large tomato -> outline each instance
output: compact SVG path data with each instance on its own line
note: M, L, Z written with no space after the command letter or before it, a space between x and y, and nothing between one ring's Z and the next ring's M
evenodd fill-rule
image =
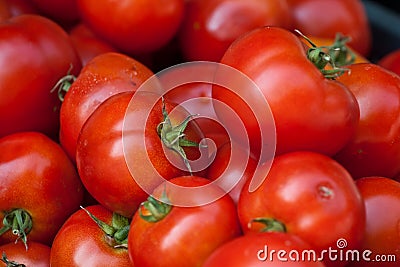
M81 65L80 59L71 42L67 33L56 23L46 18L36 15L19 15L0 25L0 66L2 70L0 74L0 125L0 136L20 131L39 131L57 138L59 129L59 110L61 104L55 93L50 92L60 78L66 75L71 68L71 74L76 74L80 71Z
M37 242L29 241L29 245L28 250L23 243L17 242L19 243L11 242L0 246L0 251L2 259L0 259L0 267L21 267L25 266L46 267L50 267L50 253L51 249L50 246Z
M138 61L121 53L110 52L100 54L88 62L84 67L65 95L60 114L60 142L65 149L72 160L75 161L76 147L77 140L82 127L86 120L99 105L106 99L115 94L126 91L135 91L142 83L153 75L153 72L144 65Z
M261 186L255 191L242 190L238 204L238 212L243 231L246 233L258 231L283 231L295 234L299 236L313 247L317 253L330 248L335 249L339 248L337 244L338 240L345 240L347 245L344 249L358 249L361 243L365 229L365 210L362 198L350 174L338 163L329 157L313 152L303 152L299 151L281 155L275 158L270 170ZM346 262L339 260L335 261L331 258L325 257L324 262L329 266L343 266Z
M299 150L310 150L330 155L335 154L347 143L354 134L358 123L359 111L356 99L348 89L342 84L333 80L325 78L319 69L308 59L304 45L296 35L287 30L276 27L263 27L254 30L236 40L228 49L221 60L221 63L231 66L242 72L253 80L270 106L276 127L276 153L281 154L287 152ZM265 146L271 146L271 141L268 137L261 140L260 128L268 127L268 125L258 124L255 114L266 113L255 104L251 106L243 100L245 96L255 99L259 98L258 91L242 86L239 90L231 91L223 87L213 86L212 97L231 107L244 123L252 150L256 153L260 153L260 149ZM216 113L227 126L233 118L231 114L216 107ZM234 137L238 142L243 142L247 136L233 132Z
M349 45L362 55L367 56L370 51L372 43L372 36L368 18L362 0L326 0L322 1L318 0L288 0L293 20L293 29L299 29L303 34L323 37L334 38L337 33L340 33L351 38Z
M0 244L20 239L24 242L29 241L37 241L50 245L57 232L68 216L78 209L83 197L83 188L75 167L69 159L62 148L48 137L40 133L34 132L25 132L9 135L0 139L0 233Z
M152 198L145 202L135 214L132 220L130 231L128 237L128 249L131 260L135 266L148 267L158 266L159 267L188 267L201 266L205 259L218 247L224 243L240 235L240 228L234 203L228 195L225 196L205 205L185 207L170 205L165 202L160 202ZM173 184L188 188L193 187L200 187L210 183L207 179L195 176L184 176L174 178L169 181ZM174 201L181 196L169 194L168 187L164 184L155 189L154 195L158 197L164 196L164 201ZM222 190L215 186L214 190Z
M400 237L399 233L400 211L400 183L386 177L379 176L361 177L356 180L356 184L364 200L366 211L366 230L360 251L370 250L371 252L367 258L361 258L361 260L348 265L350 266L369 267L367 266L392 267L398 266L398 261L400 258Z
M350 141L335 157L341 164L347 168L354 178L377 175L393 178L400 173L400 115L400 77L373 63L360 63L348 66L350 72L341 76L337 80L347 86L353 93L357 99L360 110L360 119L355 136Z
M52 267L61 267L68 266L72 267L85 266L92 266L101 267L112 266L125 267L132 266L129 258L125 240L127 238L129 229L129 220L112 212L100 205L93 205L85 208L85 210L78 210L67 219L57 234L52 245L50 256L50 262Z
M167 44L175 35L183 18L184 4L184 0L126 0L122 1L104 0L78 0L78 6L83 22L90 26L93 31L122 51L131 55L152 52Z
M198 127L194 123L189 123L182 133L173 132L168 130L169 124L165 121L162 111L162 104L158 95L152 93L134 92L125 92L113 96L104 101L91 115L84 125L78 140L76 160L79 173L85 187L98 202L111 210L127 217L131 217L141 202L146 199L149 191L160 183L159 175L164 179L168 179L188 173L180 154L163 146L178 144L177 136L183 133L189 141L199 142L202 135ZM189 114L183 109L174 109L175 105L165 101L166 111L176 110L169 117L173 127L179 125ZM187 158L193 160L198 157L198 148L185 148ZM166 142L162 142L158 130L162 124L164 129L171 135ZM135 96L134 104L130 104L134 94ZM173 166L174 162L181 166Z
M246 1L238 0L220 0L214 1L194 0L186 1L185 17L182 23L179 34L179 38L183 54L187 60L198 60L219 61L230 44L241 35L255 28L266 25L277 26L287 28L291 28L291 14L286 0L272 0L268 1L262 0L250 0Z
M326 266L322 262L312 258L308 259L307 256L303 259L300 255L304 255L302 251L312 251L311 246L297 236L292 234L275 232L270 232L266 233L260 233L242 236L234 239L218 247L207 259L202 267L218 267L222 266L237 267L279 267L283 266L292 267L322 267Z

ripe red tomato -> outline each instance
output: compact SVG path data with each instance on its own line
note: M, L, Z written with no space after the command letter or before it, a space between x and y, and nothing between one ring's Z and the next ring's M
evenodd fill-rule
M255 191L242 190L238 204L238 212L243 231L247 233L256 231L272 231L277 230L295 234L311 245L318 252L328 248L337 249L337 243L339 239L344 239L347 243L346 249L356 249L360 246L365 228L365 213L364 204L351 176L342 166L329 157L313 152L299 152L286 153L275 158L268 174L261 186ZM341 261L330 261L330 257L323 259L327 266L343 266L345 262Z
M51 93L51 90L60 78L66 75L72 66L71 74L75 75L80 71L81 63L77 54L66 32L53 21L37 15L19 15L0 25L0 66L2 70L0 74L0 125L0 137L19 131L39 131L56 138L59 131L59 110L61 104L55 93Z
M279 267L283 266L294 267L322 267L326 266L322 262L312 259L305 258L304 261L300 256L296 259L296 251L300 254L305 250L309 251L313 250L310 246L297 236L293 234L274 232L249 234L234 239L218 247L207 259L202 267L218 267L222 266L237 267Z
M400 211L400 183L386 177L369 176L361 178L356 180L356 184L364 200L366 211L366 229L363 241L359 251L370 250L369 260L365 259L356 262L352 262L349 266L353 266L366 267L370 266L383 267L393 267L398 266L398 259L400 259L400 237L399 233Z
M69 32L70 36L75 48L76 48L82 62L83 67L91 60L95 57L101 54L109 52L117 52L116 48L113 47L109 44L98 37L83 23L79 23L72 28Z
M352 175L355 178L378 175L392 178L400 173L400 119L399 115L400 109L400 77L373 63L361 63L348 66L349 73L341 76L337 80L347 86L353 93L357 99L360 110L360 119L355 136L350 141L335 157Z
M362 0L327 0L323 1L315 0L288 0L293 20L293 29L297 29L306 35L322 37L334 38L337 33L340 33L351 38L349 45L351 47L363 56L368 56L372 43L372 36L368 18Z
M74 166L60 146L48 137L38 132L25 132L9 135L0 139L0 224L0 228L5 231L0 237L0 245L17 239L41 242L50 245L57 232L68 216L78 209L83 197L83 190L81 182ZM20 216L23 223L18 222Z
M341 83L325 78L319 69L307 58L305 47L298 37L289 31L281 28L273 27L263 27L252 31L236 40L228 49L221 60L221 63L231 66L242 72L254 81L270 106L275 121L276 131L276 151L278 155L287 152L301 150L309 150L329 155L337 153L350 139L354 134L358 123L359 111L356 99L348 89ZM234 137L239 143L243 143L249 136L251 148L255 155L259 154L261 147L271 146L271 141L268 137L261 139L259 131L269 125L259 125L254 114L268 112L257 106L251 106L243 100L243 96L255 95L259 93L244 87L234 92L222 87L213 86L212 97L224 103L235 111L235 115L240 117L246 127L247 135L233 132ZM226 113L217 106L216 113L226 125L233 119L230 113Z
M29 247L26 249L25 245L19 242L17 243L13 242L5 244L0 246L0 252L2 255L2 261L0 258L0 266L3 267L33 266L38 267L50 267L50 253L51 249L50 246L38 242L30 241L28 243Z
M78 0L78 6L83 22L90 26L93 31L123 52L132 55L136 55L144 53L152 52L159 49L170 41L176 33L183 17L184 7L184 0L132 0L124 1L102 0Z
M279 26L285 28L290 28L291 24L291 16L289 7L286 1L278 0L272 0L268 1L262 0L250 0L246 1L238 0L221 0L215 1L191 0L186 2L185 18L180 29L179 36L182 52L187 60L196 60L219 61L231 43L241 35L255 28L267 25L274 26Z
M177 167L171 163L183 162L181 157L175 151L170 151L167 158L166 153L168 149L165 149L157 130L158 125L163 122L162 105L158 95L135 92L135 105L130 105L133 94L132 92L125 92L113 96L104 101L91 115L84 125L78 140L76 157L78 170L83 183L88 191L98 202L111 210L127 217L131 217L139 206L148 196L147 192L155 188L160 182L155 175L161 175L165 180L188 173L182 164ZM199 129L195 124L189 123L184 132L188 140L199 142L202 136ZM184 109L175 109L170 119L173 125L178 125L189 115ZM189 159L196 159L198 155L198 149L189 147L184 149ZM168 113L175 105L165 102Z
M206 205L186 207L176 206L171 206L165 203L155 201L155 199L149 200L142 205L133 217L128 237L128 249L130 258L135 266L148 267L158 266L159 267L185 267L201 266L205 259L218 247L224 243L240 235L240 227L238 221L235 205L231 198L226 195ZM171 183L184 187L199 187L208 184L210 181L204 178L195 176L184 176L175 178L170 180ZM172 195L168 195L168 185L163 184L155 190L154 195L160 197L166 193L166 197L172 202L180 196ZM222 190L217 187L214 187L215 190ZM153 214L158 218L152 218Z
M87 63L82 70L65 95L60 114L60 142L72 160L75 161L76 147L77 140L82 127L86 120L99 105L106 99L115 94L126 91L135 91L144 81L153 76L153 72L144 65L136 60L121 53L110 52L98 55Z
M392 51L388 53L377 62L377 64L395 73L400 76L400 48L397 49Z
M118 235L127 236L129 228L129 224L127 219L114 214L107 209L100 205L87 206L85 209L102 222L108 225L110 232L104 232L100 226L90 217L86 211L82 209L77 211L68 218L57 234L52 245L50 256L50 262L52 267L62 267L69 266L73 267L84 266L99 266L97 267L116 266L127 267L132 265L129 258L126 246L117 244Z

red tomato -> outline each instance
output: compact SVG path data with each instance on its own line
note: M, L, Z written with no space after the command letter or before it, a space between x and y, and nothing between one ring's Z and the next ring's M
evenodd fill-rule
M79 23L73 27L70 31L70 36L75 48L76 48L82 62L83 67L91 60L95 57L101 54L109 52L117 52L117 50L109 44L93 34L91 30L83 23Z
M348 66L350 72L336 79L347 86L353 93L357 99L360 110L360 119L355 137L334 157L351 173L354 178L377 175L388 177L394 177L400 173L400 115L400 77L373 63L361 63Z
M17 243L13 242L5 244L0 246L0 252L2 255L4 263L0 259L0 266L3 267L33 266L38 267L50 267L50 252L51 248L47 245L37 242L29 241L28 244L29 246L27 250L25 245L19 242ZM4 255L6 258L5 260Z
M395 73L400 76L400 48L397 49L392 51L387 54L378 61L377 64Z
M19 15L0 25L0 65L2 70L0 74L0 123L0 137L12 133L20 131L39 131L55 137L59 134L59 110L61 104L56 94L50 92L59 79L67 74L72 65L71 74L76 74L80 71L81 63L77 54L67 34L59 25L48 19L35 15Z
M50 245L56 233L68 216L78 209L83 197L83 190L81 182L74 166L60 146L43 134L35 132L24 132L10 135L0 139L0 213L0 227L7 231L0 236L0 245L21 238L24 242L27 236L28 241L37 241ZM17 223L20 215L24 223Z
M72 160L75 161L76 147L77 139L83 125L87 119L98 106L106 99L115 94L126 91L135 91L144 81L153 76L153 72L144 65L136 60L123 54L113 52L109 52L97 56L85 65L77 78L72 84L64 98L60 113L60 142L65 149Z
M89 216L85 210L78 210L68 218L57 234L52 245L50 257L50 262L52 267L79 266L94 266L98 267L115 266L127 267L132 265L129 259L128 252L126 246L117 244L116 239L119 234L123 236L127 235L129 224L126 218L119 217L100 205L87 206L85 209L102 222L108 225L110 232L106 234L98 224Z
M291 17L289 7L286 0L272 0L268 1L262 0L250 0L246 1L238 0L221 0L215 1L193 0L188 0L186 4L185 16L179 33L179 37L183 53L187 60L196 60L219 61L230 44L241 35L255 28L266 25L290 28L291 24Z
M239 196L245 183L249 180L253 178L254 173L258 163L245 149L237 145L233 149L232 143L228 142L223 145L218 149L214 160L207 169L206 177L212 180L219 180L219 186L226 190L235 202L236 203L238 202ZM233 182L237 182L232 189L231 183ZM240 158L235 156L236 153L241 154ZM244 155L249 155L247 159L241 157ZM243 190L248 190L248 188L244 188Z
M293 20L293 29L297 29L306 35L322 37L334 38L337 33L340 33L351 38L349 45L355 50L363 56L367 56L371 49L372 41L371 31L366 11L361 0L326 0L322 1L318 0L288 0Z
M356 180L356 184L364 200L366 211L366 230L360 251L370 250L371 252L367 259L362 259L356 262L352 262L349 266L370 267L376 266L383 267L393 267L398 266L398 261L400 258L400 237L399 233L400 211L400 183L391 179L384 177L378 177L364 177Z
M293 152L276 157L267 176L261 186L255 191L242 190L238 204L238 211L242 228L245 233L257 231L272 231L277 230L295 234L311 245L318 252L330 248L338 250L337 241L344 239L347 243L346 249L356 249L360 246L365 228L365 211L363 201L351 176L342 166L332 159L324 155L311 152ZM344 261L331 261L327 256L323 261L329 266L344 266Z
M158 125L163 122L162 105L158 95L135 92L135 105L130 105L133 93L127 92L112 96L97 108L85 123L78 140L76 160L79 173L82 180L89 193L100 203L111 210L127 217L131 217L139 205L149 196L142 187L145 186L150 191L161 182L155 177L154 170L165 180L188 173L180 166L174 166L171 162L182 162L181 156L171 150L167 156L157 131ZM190 123L184 131L188 139L198 143L202 135L195 124ZM170 119L173 125L177 125L185 119L188 114L184 109L176 109ZM198 157L197 148L185 148L188 159L194 159ZM168 112L175 106L165 101Z
M78 6L83 22L90 26L96 34L102 37L120 50L131 55L152 52L167 44L175 35L182 20L184 9L184 0L132 0L124 1L102 0L78 0Z
M175 267L185 267L201 266L204 261L217 247L239 235L240 231L235 205L229 196L226 195L206 205L191 207L170 206L170 205L153 200L149 200L143 204L133 217L128 237L128 249L131 260L135 266L148 267L152 266L164 267L168 266ZM169 180L174 184L185 187L199 187L208 184L209 180L195 176L184 176ZM168 195L168 186L165 190L165 185L160 185L153 194L159 197L166 192L166 197L172 201L180 196L174 196ZM161 214L148 209L149 206L160 208ZM151 215L161 215L162 217L157 217L153 222ZM149 215L148 220L141 217ZM217 187L214 187L215 190L221 190Z
M37 9L36 8L30 1L26 0L0 0L0 22L9 19L9 18L23 14L34 14L38 13Z
M328 155L332 155L339 151L350 139L354 134L358 123L359 111L356 99L344 85L333 80L326 79L319 69L307 58L304 46L298 37L285 29L274 27L263 27L252 31L236 40L225 53L221 62L235 68L251 78L256 83L269 105L275 121L276 131L276 153L281 154L287 152L301 150L310 150ZM251 106L243 101L243 96L251 96L259 99L258 92L244 87L234 92L222 87L213 86L212 97L223 102L233 109L243 122L248 136L233 132L235 140L241 143L249 138L252 151L257 155L262 147L271 145L271 141L268 137L261 141L260 130L269 125L259 125L254 114L268 111L259 110L258 104ZM231 114L225 112L216 107L216 112L226 126L233 119Z
M51 0L29 0L34 3L43 15L52 19L53 20L66 26L72 25L80 19L80 16L77 5L77 0L59 0L55 1Z
M301 258L301 254L304 251L309 251L313 250L310 246L297 236L292 234L275 232L270 232L266 233L261 233L245 235L234 239L218 247L207 259L202 267L218 267L222 266L237 267L261 267L265 266L270 267L279 267L283 266L296 267L322 267L326 266L322 262L311 259L311 260ZM300 253L300 255L297 259L296 252Z

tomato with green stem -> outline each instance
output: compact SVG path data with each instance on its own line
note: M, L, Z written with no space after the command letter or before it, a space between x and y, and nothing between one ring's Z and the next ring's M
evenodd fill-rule
M24 244L20 243L11 242L0 246L0 254L1 252L0 265L2 267L23 267L27 266L44 267L50 267L50 256L51 246L47 245L37 242L29 241L29 247L27 250Z

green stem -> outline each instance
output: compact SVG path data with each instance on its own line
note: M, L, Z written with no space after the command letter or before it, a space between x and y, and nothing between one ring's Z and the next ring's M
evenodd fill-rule
M51 90L50 92L53 93L56 89L57 91L58 97L61 102L65 101L64 100L65 95L68 91L72 84L76 79L76 76L75 76L71 74L70 73L73 67L71 64L69 71L68 69L67 75L61 78Z
M281 222L273 218L253 218L249 223L249 229L253 223L260 223L264 225L264 228L261 229L261 232L286 232L286 226Z
M27 242L27 234L31 231L33 224L32 219L28 212L23 209L16 209L9 212L6 212L3 219L3 226L0 230L0 235L1 235L11 230L12 234L17 235L17 240L20 239L22 240L27 250L28 249Z
M163 191L162 201L158 201L158 200L151 196L149 196L147 200L140 205L139 210L139 214L141 218L149 222L157 222L161 220L169 214L173 206L169 204L169 201L166 195L165 191Z
M8 260L8 259L5 252L3 250L2 257L0 260L1 261L6 264L6 267L27 267L23 264L20 264L14 261L12 261Z

